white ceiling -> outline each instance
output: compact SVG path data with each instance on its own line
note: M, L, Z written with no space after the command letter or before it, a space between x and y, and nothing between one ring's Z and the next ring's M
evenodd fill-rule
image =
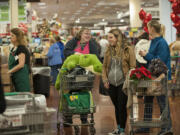
M59 20L64 24L71 25L69 26L76 25L93 25L96 23L102 22L102 21L106 22L106 20L109 24L118 25L122 24L120 25L128 24L129 22L129 15L127 14L129 10L129 0L41 0L41 4L37 3L32 3L32 7L37 13L38 17L43 18L51 19L56 12L58 15ZM142 0L141 4L142 8L153 7L158 7L158 1L160 0ZM125 22L120 22L120 20L121 19L117 18L119 12L121 12L124 17Z

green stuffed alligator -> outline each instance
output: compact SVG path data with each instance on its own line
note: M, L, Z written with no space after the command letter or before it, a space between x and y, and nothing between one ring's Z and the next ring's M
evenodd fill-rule
M102 64L99 60L96 55L92 54L83 54L79 55L75 54L70 56L64 61L62 68L61 66L61 68L56 80L55 88L58 90L60 89L60 77L67 73L69 71L77 66L79 66L91 71L92 72L95 74L101 74L102 70Z

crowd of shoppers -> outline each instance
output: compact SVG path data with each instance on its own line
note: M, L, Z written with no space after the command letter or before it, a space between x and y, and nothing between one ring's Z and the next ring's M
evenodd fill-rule
M127 102L127 96L122 90L123 85L127 75L129 71L137 66L142 65L146 67L150 64L153 59L158 58L167 66L168 70L168 79L171 80L170 54L170 50L168 45L162 35L163 27L158 21L153 20L148 23L148 29L149 33L143 33L139 38L139 40L135 47L128 42L128 40L121 30L117 29L111 29L107 36L107 41L104 36L98 43L91 37L91 30L87 28L83 28L79 31L75 37L70 37L69 41L64 45L61 41L59 36L54 37L50 39L51 45L47 54L48 60L48 64L51 68L52 84L54 85L56 81L57 76L62 65L64 60L69 56L73 54L81 55L82 54L94 54L100 59L103 64L102 77L102 82L105 88L108 93L113 104L114 105L117 128L108 135L124 135L125 133L127 118L127 110L126 106ZM8 63L8 74L10 74L13 85L16 91L30 91L30 86L29 75L31 71L30 60L30 55L28 49L26 48L27 42L25 39L24 34L19 28L15 28L11 30L11 40L13 47L10 52ZM152 119L152 110L153 96L145 96L144 99L145 107L144 109L145 115L148 110L148 116L144 115L144 119ZM162 96L157 96L157 99L160 109L161 114L165 108L166 98L163 94ZM0 83L0 98L1 102L0 109L1 114L5 109L5 102L3 94L2 86ZM179 41L180 34L177 34L177 42L172 45L172 50L178 50L180 45ZM135 131L137 133L142 133L149 132L149 128L142 128ZM88 123L87 116L86 114L82 114L81 119L82 123ZM159 135L170 130L171 128L171 122L168 128L162 128ZM145 45L146 49L139 50L137 54L136 53L138 47L143 47L141 46ZM168 118L170 121L170 111L168 107ZM70 123L72 123L72 118L66 120ZM100 45L100 52L98 52L98 44Z

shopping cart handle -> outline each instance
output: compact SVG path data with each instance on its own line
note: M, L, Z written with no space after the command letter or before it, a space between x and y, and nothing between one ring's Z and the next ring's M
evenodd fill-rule
M4 95L6 96L10 96L19 95L19 92L5 92Z
M5 94L3 95L8 96L21 95L31 95L29 96L33 97L33 94L29 92L5 92Z
M33 93L27 92L5 92L5 96L9 96L22 95L28 95L32 98L33 108L35 112L36 110L35 97Z
M180 58L180 56L171 56L171 58Z

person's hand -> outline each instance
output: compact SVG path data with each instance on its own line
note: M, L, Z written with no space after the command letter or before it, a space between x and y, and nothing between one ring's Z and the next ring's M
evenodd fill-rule
M105 82L104 85L105 88L108 89L109 89L109 82Z
M144 56L146 56L147 52L144 50L140 50L139 53L139 55L143 57Z
M76 52L73 54L81 55L83 53Z
M6 73L11 74L13 72L10 70Z

